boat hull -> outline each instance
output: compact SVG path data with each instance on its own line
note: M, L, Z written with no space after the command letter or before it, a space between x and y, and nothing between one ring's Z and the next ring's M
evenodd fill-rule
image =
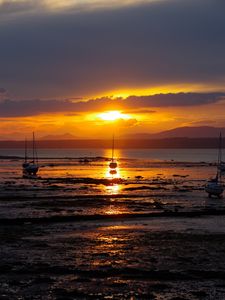
M213 195L219 197L221 197L223 193L224 189L222 185L218 183L209 183L205 186L205 190L209 195L209 196Z
M109 167L111 169L116 169L117 167L117 163L115 162L110 162Z
M25 166L23 166L23 176L24 178L32 176L36 176L38 172L39 168L36 164L29 164Z

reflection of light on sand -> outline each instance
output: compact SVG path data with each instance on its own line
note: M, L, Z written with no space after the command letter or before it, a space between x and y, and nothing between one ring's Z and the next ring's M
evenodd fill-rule
M118 237L104 236L105 237L102 236L98 238L98 240L103 241L109 243L120 240L123 240L118 238Z
M104 214L109 215L115 215L124 213L125 212L117 207L117 206L110 205L104 210Z
M109 179L120 178L120 169L118 163L117 164L116 172L115 174L111 174L110 172L111 170L109 166L109 160L106 164L105 169L105 178ZM106 189L107 193L112 194L118 194L119 190L120 190L120 186L117 184L112 184L114 183L110 184L112 185L106 186ZM106 152L106 156L109 157L110 157L110 153L108 149Z
M114 194L118 194L121 188L119 184L112 184L108 186L106 186L106 189L107 193L114 195Z
M119 164L117 160L114 161L117 163L117 168L113 169L112 170L109 166L110 162L107 162L105 172L105 177L108 178L112 179L115 178L120 178L120 169ZM112 171L116 171L115 174L109 172Z
M101 227L98 228L99 231L108 234L106 233L113 232L113 231L117 233L121 230L134 230L138 228L138 229L142 228L146 228L146 223L145 225L141 224L137 224L136 221L129 221L129 223L125 224L114 225L110 225Z
M117 171L116 174L110 174L109 162L108 161L106 166L105 173L105 177L108 179L120 178L120 170L119 165L117 166L116 171ZM120 185L112 182L109 186L106 186L106 189L107 193L112 194L118 194L121 188Z
M118 178L120 178L120 171L119 164L117 167L116 172L117 170L116 174L110 174L111 169L109 168L109 164L107 163L106 171L105 173L105 177L109 179Z

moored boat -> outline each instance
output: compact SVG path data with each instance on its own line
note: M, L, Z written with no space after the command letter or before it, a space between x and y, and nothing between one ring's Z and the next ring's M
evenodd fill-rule
M113 134L112 145L112 156L111 160L109 164L110 171L108 172L112 175L113 175L117 174L117 170L116 170L118 165L117 164L117 163L114 157L114 136Z
M216 176L215 178L208 181L205 187L205 191L207 192L209 197L213 196L217 196L218 198L222 197L222 196L224 189L222 184Z
M39 169L37 151L36 146L34 133L33 132L32 153L32 159L30 162L29 160L27 152L27 142L25 139L25 154L24 161L22 165L23 174L23 178L36 178Z
M215 178L210 179L205 186L205 190L208 194L209 197L214 196L221 198L223 193L224 189L221 178L222 172L223 172L221 167L222 165L222 160L221 162L222 154L222 137L220 132L219 143L218 157L217 168L217 173L215 177Z

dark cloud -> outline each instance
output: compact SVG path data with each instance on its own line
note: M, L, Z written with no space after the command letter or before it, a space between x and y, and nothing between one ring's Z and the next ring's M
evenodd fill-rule
M113 110L132 111L138 113L144 113L139 109L143 108L145 114L147 108L148 113L153 113L156 111L149 110L150 108L161 107L177 107L205 105L217 102L225 98L225 93L210 93L206 94L194 93L179 93L177 94L161 94L150 96L132 96L125 99L119 98L115 99L107 98L92 99L86 102L82 101L74 102L70 100L24 100L20 101L6 100L0 102L0 117L16 117L37 115L41 114L64 113L69 113L69 115L78 115L79 113L86 112L109 110Z
M16 117L29 116L42 114L47 113L68 112L73 111L75 108L72 102L71 101L47 100L46 101L40 100L27 100L15 101L8 99L1 102L0 103L0 117Z
M6 89L2 88L0 88L0 94L5 94L6 93Z
M225 20L224 16L225 6L225 1L205 0L168 0L123 7L119 9L87 11L79 13L72 10L53 13L48 12L35 14L31 16L28 14L21 18L10 20L0 26L0 82L8 89L14 91L14 95L21 98L42 97L60 97L90 95L96 95L106 91L130 88L153 87L151 86L187 83L216 84L220 85L224 84L225 72Z
M6 97L6 93L7 93L6 89L0 87L0 100L5 98Z
M161 94L150 96L131 96L126 99L126 105L129 107L135 108L142 107L168 107L175 106L173 107L190 106L205 105L217 102L223 99L224 99L225 95L224 93L179 93L175 94L171 93L169 94Z
M0 16L2 17L6 17L13 14L18 14L22 13L23 15L29 12L34 12L37 8L41 8L42 7L41 2L40 0L39 1L35 0L30 0L28 1L26 0L14 2L10 0L4 0L2 4L0 4ZM38 2L40 3L37 3Z

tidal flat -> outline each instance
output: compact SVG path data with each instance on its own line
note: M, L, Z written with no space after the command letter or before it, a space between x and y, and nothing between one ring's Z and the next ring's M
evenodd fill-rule
M225 274L224 265L225 237L224 230L225 222L223 216L209 217L198 218L159 218L116 221L112 220L100 221L41 224L4 225L0 227L1 261L0 289L1 299L172 299L224 299L225 293Z
M205 180L215 174L215 165L207 162L158 162L134 160L120 160L119 165L119 175L113 179L107 176L108 162L103 159L94 160L82 165L79 161L68 159L49 162L42 159L39 177L34 180L22 179L20 166L17 161L3 159L1 163L0 198L0 291L1 299L45 299L49 300L70 299L162 299L170 300L225 299L225 199L208 198L204 190Z

